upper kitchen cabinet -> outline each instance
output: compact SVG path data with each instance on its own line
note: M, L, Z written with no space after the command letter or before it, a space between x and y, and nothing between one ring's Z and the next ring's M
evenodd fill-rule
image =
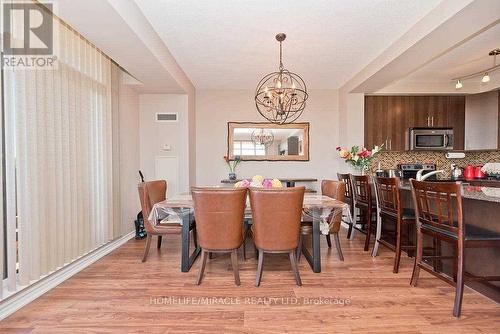
M465 150L489 150L498 148L499 120L499 97L500 91L492 91L483 93L467 95L465 99Z
M370 147L384 143L387 150L398 151L405 150L410 127L452 127L454 131L454 149L460 150L464 148L465 101L464 96L395 96L365 96L365 146Z

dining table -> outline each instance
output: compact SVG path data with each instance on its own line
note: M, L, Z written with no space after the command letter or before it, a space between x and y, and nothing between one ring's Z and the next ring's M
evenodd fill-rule
M304 246L302 251L314 273L321 273L321 268L320 238L321 234L329 234L330 226L338 215L346 215L347 219L351 220L349 208L347 203L326 196L314 194L305 194L303 202L303 217L308 217L312 222L313 227L312 240L312 255ZM202 249L196 244L194 249L190 254L190 244L191 240L190 231L190 226L195 216L195 209L194 202L190 194L179 195L154 204L148 219L152 222L159 222L177 224L182 225L181 250L181 272L188 272ZM245 219L251 220L251 209L248 197L245 212ZM281 233L278 229L275 233Z

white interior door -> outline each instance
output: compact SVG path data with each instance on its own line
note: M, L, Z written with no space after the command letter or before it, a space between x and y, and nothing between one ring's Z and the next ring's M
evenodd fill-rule
M173 197L179 194L179 167L178 158L175 156L157 156L155 166L155 176L157 180L163 179L167 181L167 197Z

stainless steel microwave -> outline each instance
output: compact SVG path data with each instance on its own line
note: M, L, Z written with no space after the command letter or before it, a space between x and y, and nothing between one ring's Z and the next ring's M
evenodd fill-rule
M409 138L408 145L410 150L453 150L453 143L454 139L453 132L453 128L409 128Z

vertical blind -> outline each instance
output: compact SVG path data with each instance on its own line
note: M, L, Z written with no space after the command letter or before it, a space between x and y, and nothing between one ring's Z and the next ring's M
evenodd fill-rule
M0 255L7 260L7 290L13 292L68 264L116 237L119 211L116 207L117 200L113 196L113 189L119 189L113 165L117 158L114 141L118 140L116 124L117 108L112 105L116 101L117 73L121 70L107 56L70 27L55 19L58 32L57 64L55 69L7 69L3 70L4 80L4 139L5 175L2 194L5 205L4 224L0 229L0 237L5 234L0 243Z

